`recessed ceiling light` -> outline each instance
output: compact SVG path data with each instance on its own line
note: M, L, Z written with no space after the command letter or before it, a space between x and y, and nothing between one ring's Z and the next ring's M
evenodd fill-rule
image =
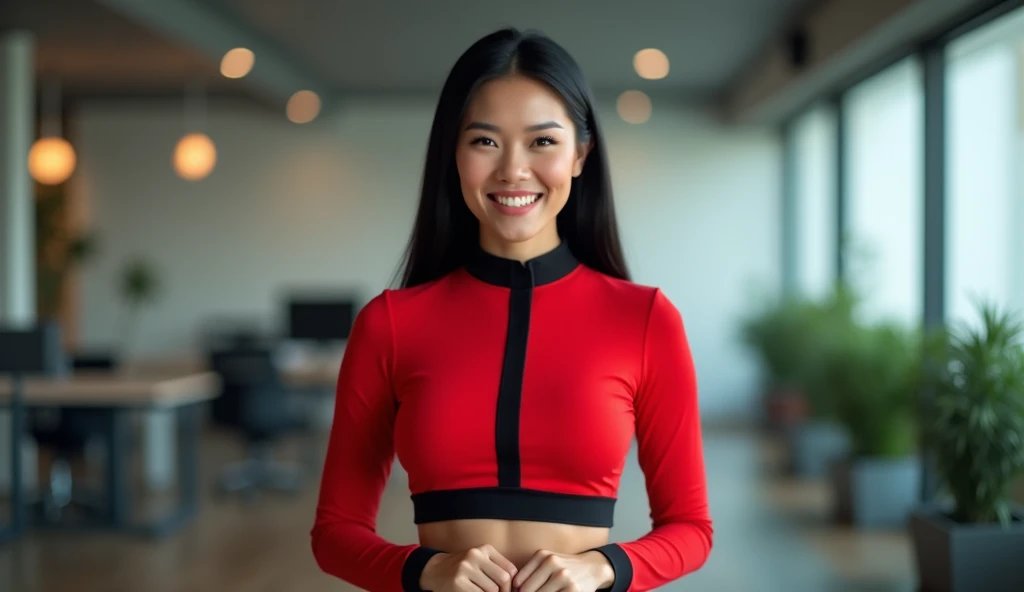
M222 59L221 64L221 71L222 75L228 78L241 78L247 75L251 70L254 64L254 55L252 51L246 48L241 47L230 50L226 53Z
M649 48L638 51L635 55L633 61L634 69L641 78L653 80L665 78L668 74L669 70L669 61L666 55L662 51L652 48Z
M652 111L652 104L650 98L643 92L636 90L629 90L622 93L619 97L617 103L617 110L621 118L628 123L638 124L646 122L650 118Z
M292 95L287 104L286 109L286 114L289 120L295 123L307 123L316 118L319 113L321 106L321 102L319 97L315 92L307 90L300 90Z

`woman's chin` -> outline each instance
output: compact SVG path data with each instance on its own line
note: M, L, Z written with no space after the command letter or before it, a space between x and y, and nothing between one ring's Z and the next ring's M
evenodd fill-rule
M497 224L490 228L488 233L493 240L501 245L520 245L535 241L540 241L546 235L544 226L537 224ZM553 240L557 245L557 233L555 233Z

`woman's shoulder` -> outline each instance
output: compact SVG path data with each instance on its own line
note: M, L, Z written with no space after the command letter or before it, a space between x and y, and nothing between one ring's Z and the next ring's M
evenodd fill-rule
M605 295L621 305L633 307L638 306L657 306L666 302L671 305L663 291L659 286L644 283L631 279L615 277L589 267L583 266L589 285L587 289L596 291Z
M369 315L392 314L392 310L403 308L429 297L440 289L448 280L452 274L447 275L415 286L388 287L381 290L372 297L362 309Z

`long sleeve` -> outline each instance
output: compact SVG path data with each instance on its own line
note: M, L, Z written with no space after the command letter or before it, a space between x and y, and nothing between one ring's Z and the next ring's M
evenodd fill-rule
M704 564L711 551L713 530L709 512L695 369L680 313L661 291L657 289L651 307L644 347L644 363L640 386L635 399L635 415L639 462L644 474L650 503L653 529L636 541L609 544L599 549L611 562L616 574L612 592L638 592L657 588L696 570Z
M349 583L372 592L395 592L420 591L418 581L424 565L436 551L416 545L398 545L388 542L376 533L376 520L383 491L391 471L394 455L393 431L396 407L391 381L395 348L387 291L370 301L358 314L353 326L338 376L335 409L311 540L313 553L321 570Z

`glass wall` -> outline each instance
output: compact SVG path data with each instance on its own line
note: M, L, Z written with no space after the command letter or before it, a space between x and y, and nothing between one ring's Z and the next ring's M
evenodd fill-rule
M836 164L836 120L834 110L827 106L820 106L810 110L793 122L791 141L793 142L794 172L793 185L795 216L796 253L795 258L795 280L798 293L811 298L823 297L831 290L836 278L836 214L835 210Z
M947 118L946 315L948 320L975 321L975 300L984 299L1000 305L1024 308L1024 159L1024 97L1021 90L1024 79L1024 10L1019 10L950 43L947 47Z
M919 62L912 58L900 62L851 89L844 97L846 196L843 231L845 272L852 285L859 290L864 299L864 314L871 320L889 319L916 325L921 321L923 302L923 81Z

